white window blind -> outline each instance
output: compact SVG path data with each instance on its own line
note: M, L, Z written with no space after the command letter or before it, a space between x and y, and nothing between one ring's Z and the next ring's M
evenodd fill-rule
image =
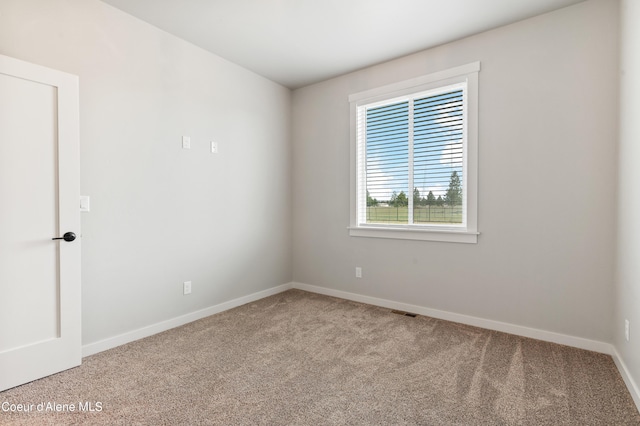
M464 216L465 194L464 189L465 165L463 152L465 143L464 110L465 87L432 96L416 99L414 103L414 179L413 183L414 193L413 201L414 223L437 223L464 224Z
M409 117L410 113L408 100L400 102L366 109L366 128L365 132L366 148L366 180L367 202L366 215L361 218L364 222L371 222L370 212L378 208L384 209L376 206L397 197L401 194L408 194L408 189L410 185L409 174L409 140L410 130Z
M401 225L433 225L464 226L465 193L464 189L465 175L464 149L465 143L465 99L466 83L451 86L400 98L361 106L359 117L363 122L358 127L362 133L360 150L363 157L365 198L361 200L359 223Z

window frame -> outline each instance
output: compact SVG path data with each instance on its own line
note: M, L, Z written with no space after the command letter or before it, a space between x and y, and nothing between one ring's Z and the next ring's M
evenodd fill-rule
M465 65L353 94L349 96L350 108L350 221L349 236L466 243L477 243L478 230L477 223L478 130L478 74L480 70L480 62L474 62ZM466 119L464 123L466 134L463 150L464 170L463 178L467 205L463 206L466 224L433 224L427 225L405 224L375 224L359 222L361 201L364 191L364 167L359 167L363 158L358 149L364 142L358 132L358 112L360 107L387 101L424 92L433 91L466 82L465 97L465 106ZM411 187L408 196L413 192Z

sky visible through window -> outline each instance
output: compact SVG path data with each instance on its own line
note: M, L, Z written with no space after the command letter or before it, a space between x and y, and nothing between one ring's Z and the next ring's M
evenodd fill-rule
M430 191L435 199L445 200L454 171L462 182L463 164L463 89L457 89L436 95L415 98L412 106L410 99L368 109L366 115L366 186L368 198L382 204L388 203L402 192L407 197L418 196L424 206ZM413 131L413 185L411 185L409 171L410 135ZM410 119L411 109L413 117L413 127L411 130Z

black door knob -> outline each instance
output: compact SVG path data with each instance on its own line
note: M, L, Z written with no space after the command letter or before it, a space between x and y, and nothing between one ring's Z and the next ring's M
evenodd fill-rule
M52 240L62 240L62 239L67 242L70 242L75 240L76 238L76 234L72 232L67 232L62 236L64 237L60 237L52 238Z

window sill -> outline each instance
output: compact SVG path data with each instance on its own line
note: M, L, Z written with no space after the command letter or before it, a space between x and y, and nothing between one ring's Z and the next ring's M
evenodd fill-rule
M462 231L446 229L439 230L431 229L426 230L418 229L395 228L373 227L367 227L361 226L359 227L349 227L349 235L355 237L383 238L394 239L447 242L475 244L477 243L478 232Z

